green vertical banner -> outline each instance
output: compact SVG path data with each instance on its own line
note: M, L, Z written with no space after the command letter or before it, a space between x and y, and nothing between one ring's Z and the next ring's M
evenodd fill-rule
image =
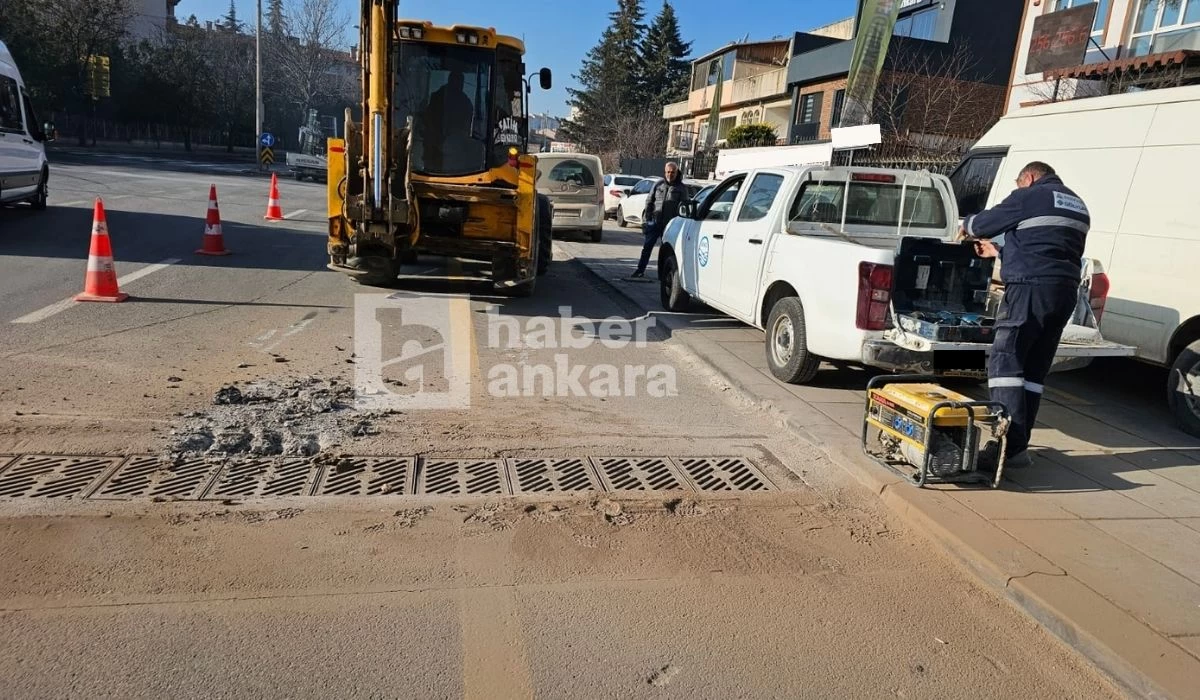
M859 126L872 123L873 102L901 5L901 0L864 0L858 28L856 32L854 52L849 73L844 106L839 126L844 127Z
M724 55L713 60L708 74L712 75L714 67L717 75L717 81L713 96L713 101L709 118L709 126L705 141L706 147L710 147L716 142L718 135L724 77L723 66Z

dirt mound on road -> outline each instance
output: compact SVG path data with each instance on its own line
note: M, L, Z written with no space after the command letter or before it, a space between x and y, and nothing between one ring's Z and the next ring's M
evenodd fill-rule
M345 443L353 438L377 433L373 422L383 414L355 410L353 387L337 381L307 377L301 379L278 381L261 380L224 386L216 392L211 409L182 416L181 424L172 431L166 452L174 456L191 455L310 456Z

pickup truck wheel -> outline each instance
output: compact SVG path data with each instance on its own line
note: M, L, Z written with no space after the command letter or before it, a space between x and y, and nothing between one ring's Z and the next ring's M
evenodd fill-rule
M675 256L672 254L667 256L661 261L659 269L660 291L661 304L665 310L676 312L686 311L690 305L690 297L687 292L683 290L679 277Z
M809 382L816 376L821 360L807 350L803 308L798 297L787 297L777 301L771 310L766 328L766 358L773 375L778 379L787 383L798 384Z
M627 228L628 224L623 214L623 210L618 206L617 213L616 217L618 225L622 228Z
M1181 428L1192 435L1200 436L1200 339L1185 347L1172 366L1168 376L1168 404Z

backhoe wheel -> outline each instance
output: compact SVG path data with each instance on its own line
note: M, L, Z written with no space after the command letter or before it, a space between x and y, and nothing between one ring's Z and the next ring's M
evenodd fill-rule
M385 287L394 284L399 273L397 261L391 258L380 256L371 256L369 257L361 257L349 262L353 266L357 267L364 272L353 276L355 280L359 285Z
M811 381L817 374L821 361L807 349L803 306L797 297L786 297L777 301L771 310L766 327L766 359L773 375L778 379L786 383L801 384Z
M542 276L548 272L553 255L552 229L552 214L549 199L543 196L537 196L537 210L535 222L535 230L539 243L539 256L536 267L537 275Z
M1168 403L1181 429L1200 438L1200 339L1183 349L1173 364L1168 375Z
M690 296L682 287L675 257L673 253L666 253L661 261L659 266L660 298L662 306L666 310L674 312L682 312L687 310L690 305Z

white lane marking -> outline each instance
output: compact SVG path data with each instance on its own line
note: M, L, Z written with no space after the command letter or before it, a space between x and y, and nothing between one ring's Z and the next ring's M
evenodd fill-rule
M11 321L11 323L27 324L40 322L77 304L73 296L20 317ZM136 280L163 269L173 264L179 263L181 259L175 258L169 258L157 263L151 264L118 278L118 286L122 287Z
M66 202L57 203L53 206L59 206L63 207L76 206L82 204L89 203L85 200L74 200Z
M163 176L107 170L89 170L88 174L94 174L135 179L158 180L179 183L188 183L211 184L211 179L207 178L194 178L175 176Z
M309 211L306 209L300 209L295 211L294 211L284 215L283 219L290 219L294 217L298 216Z

